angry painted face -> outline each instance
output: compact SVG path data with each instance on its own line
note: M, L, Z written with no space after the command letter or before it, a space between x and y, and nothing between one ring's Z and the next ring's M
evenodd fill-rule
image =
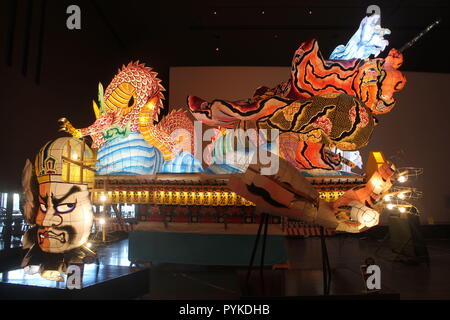
M69 183L50 182L40 184L39 189L39 209L36 217L37 233L37 241L41 249L46 252L61 253L79 247L87 241L90 233L93 221L93 213L88 191L86 185L80 185Z

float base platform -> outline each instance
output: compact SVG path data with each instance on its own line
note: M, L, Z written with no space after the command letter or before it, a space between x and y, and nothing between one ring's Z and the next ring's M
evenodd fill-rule
M134 262L172 263L185 264L227 266L248 266L250 260L255 239L255 235L237 235L203 234L169 233L160 232L134 231L129 234L129 260ZM286 262L288 258L284 245L284 236L272 235L268 235L266 241L266 247L264 265L269 266ZM261 258L261 243L255 255L255 265L259 265Z
M81 289L66 289L66 282L60 282L45 280L39 274L31 275L24 274L23 268L0 273L0 300L31 299L81 299L85 300L100 299L131 299L139 297L146 294L149 288L149 272L148 268L133 268L121 266L97 265L93 264L89 265L85 265Z
M140 222L134 231L129 232L128 259L133 262L171 263L201 265L232 266L248 266L253 250L258 229L258 224L229 224L225 230L221 224L207 223L169 223L167 228L160 223ZM285 246L285 236L281 229L278 225L269 225L268 230L264 260L264 264L268 266L286 262L288 258ZM262 249L262 238L255 255L255 265L260 265Z

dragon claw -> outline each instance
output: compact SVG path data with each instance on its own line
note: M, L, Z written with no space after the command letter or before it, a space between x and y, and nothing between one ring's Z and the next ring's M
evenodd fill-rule
M63 118L58 119L58 123L64 124L65 123L68 121L65 117L61 117Z
M74 128L70 122L65 118L64 117L57 120L60 125L59 131L64 132L66 132L70 134L74 137L81 137L81 131L78 129Z

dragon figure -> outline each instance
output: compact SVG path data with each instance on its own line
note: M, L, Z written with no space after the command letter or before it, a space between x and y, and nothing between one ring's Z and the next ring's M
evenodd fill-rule
M157 73L137 61L122 67L115 76L104 92L100 82L98 94L98 104L93 100L93 107L96 118L95 122L87 128L77 129L65 118L59 119L61 130L67 132L75 137L91 136L93 140L92 148L99 148L98 152L100 165L96 170L101 174L149 174L159 172L162 162L174 160L182 151L191 152L193 139L186 139L187 135L193 136L193 123L184 111L180 110L172 111L156 125L163 103L163 93L164 89L157 77ZM118 168L117 156L125 153L123 148L133 148L134 158L129 151ZM149 160L159 164L150 167ZM122 164L127 161L126 169Z

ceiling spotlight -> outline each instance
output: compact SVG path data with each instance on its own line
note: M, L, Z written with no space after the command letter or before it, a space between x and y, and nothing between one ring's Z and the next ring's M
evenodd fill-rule
M394 207L394 205L390 203L389 204L388 203L386 207L388 208L386 209L392 210Z
M106 222L104 218L103 218L99 219L99 221L100 225L104 225Z
M383 201L390 201L391 199L391 195L385 195L383 199L385 200Z
M107 200L107 196L103 194L99 196L101 197L99 198L101 202L106 202Z
M406 212L406 208L404 207L399 207L398 209L401 213L405 213Z
M92 247L92 243L91 242L87 242L86 245L87 248L91 248Z
M72 159L77 160L78 160L78 155L75 153L72 154Z
M407 181L407 177L403 175L399 177L398 177L397 181L401 183L403 183Z
M262 11L261 14L264 15L265 13L265 11Z
M403 200L404 198L405 200L405 193L399 193L397 196L398 198Z

